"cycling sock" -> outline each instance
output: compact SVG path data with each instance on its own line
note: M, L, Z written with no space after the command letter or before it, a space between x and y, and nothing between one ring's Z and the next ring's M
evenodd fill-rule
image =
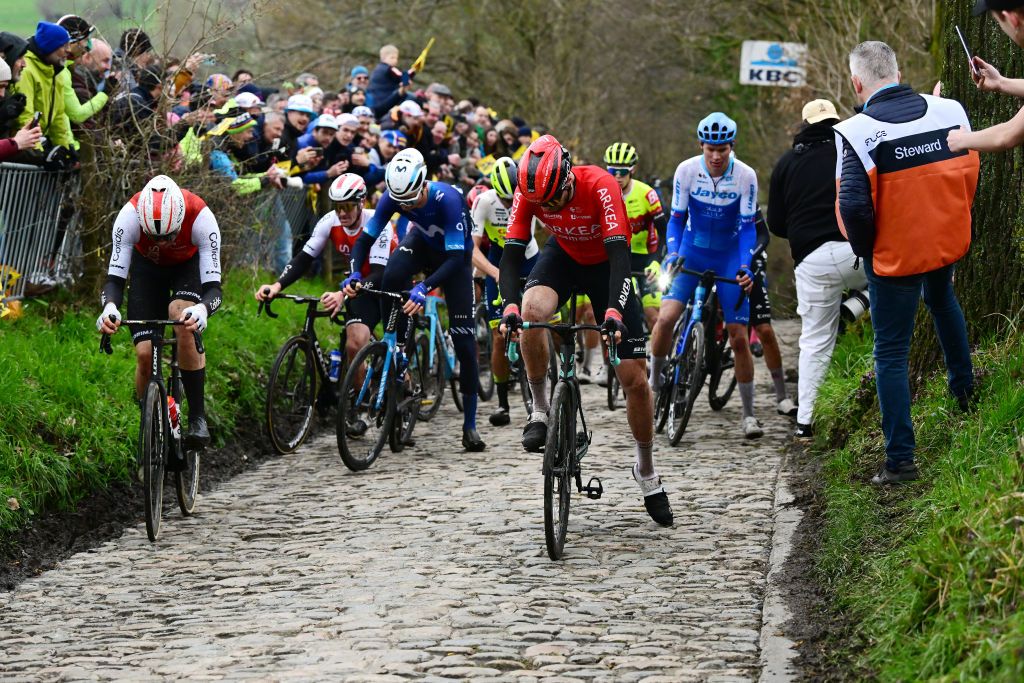
M476 429L477 398L478 399L477 393L463 393L464 422L463 426L463 430Z
M651 368L651 372L649 382L653 389L656 385L656 378L658 378L662 372L667 362L667 356L656 356L652 355Z
M654 468L653 457L653 441L643 443L636 440L636 461L639 474L642 479L651 479L657 476Z
M769 369L773 382L777 401L781 402L787 398L785 383L785 374L783 369L781 366L774 369Z
M534 411L547 414L550 409L548 383L548 378L545 373L540 380L528 379L533 400Z
M742 417L754 417L753 407L754 391L754 384L752 380L751 382L739 382L738 386L742 404Z
M188 414L190 420L199 417L205 417L204 393L205 375L205 368L197 370L181 370L182 381L188 405Z
M496 387L499 405L499 407L507 411L509 410L508 393L508 381L503 382L496 382Z

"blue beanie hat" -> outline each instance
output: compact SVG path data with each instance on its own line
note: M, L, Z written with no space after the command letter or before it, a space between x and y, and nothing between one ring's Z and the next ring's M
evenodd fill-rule
M46 55L51 53L70 42L70 35L66 29L56 24L43 21L39 21L34 37L34 42L42 54Z
M356 65L358 66L353 67L350 73L350 77L353 78L359 75L368 75L369 73L367 67L360 65Z

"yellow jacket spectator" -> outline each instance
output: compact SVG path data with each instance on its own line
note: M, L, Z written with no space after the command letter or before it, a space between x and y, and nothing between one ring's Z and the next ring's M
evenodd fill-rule
M25 55L26 65L13 90L26 96L26 107L18 119L18 128L24 127L36 112L40 112L40 125L44 136L54 145L71 149L75 144L64 109L64 96L63 87L57 79L57 74L65 69L64 64L70 39L68 31L62 27L48 22L39 22L35 35L28 40L29 47Z

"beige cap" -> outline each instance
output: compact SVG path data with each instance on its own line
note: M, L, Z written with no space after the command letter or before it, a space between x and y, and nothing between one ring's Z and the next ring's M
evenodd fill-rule
M838 119L840 118L833 103L824 99L818 99L805 104L802 111L802 119L808 123L813 124L828 119Z

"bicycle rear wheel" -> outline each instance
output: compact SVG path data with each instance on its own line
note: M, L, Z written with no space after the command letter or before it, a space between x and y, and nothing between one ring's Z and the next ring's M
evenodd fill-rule
M481 401L489 401L493 396L495 389L495 384L491 366L491 357L493 345L493 340L485 307L479 306L474 319L478 358L478 370L479 382L478 395Z
M342 383L336 426L336 435L340 458L351 471L360 471L369 468L379 455L391 432L395 409L394 392L386 391L382 405L378 406L378 400L387 354L387 344L383 342L374 342L360 350L351 363Z
M142 409L142 416L138 446L138 459L143 471L143 484L145 515L147 534L151 541L156 541L160 533L162 512L164 476L164 455L169 436L166 412L166 400L159 384L155 381L151 381L148 386Z
M317 386L312 348L307 337L299 335L288 339L280 350L274 362L267 385L266 421L271 444L276 452L283 455L295 451L308 435L311 428Z
M576 435L575 424L576 410L572 384L568 382L559 382L553 395L544 454L544 508L545 538L548 555L553 560L562 559L571 505L571 490L575 461Z
M689 331L678 368L678 379L673 384L668 406L668 421L667 428L670 444L674 446L678 444L688 424L693 406L703 384L704 336L704 329L701 322L694 322Z

